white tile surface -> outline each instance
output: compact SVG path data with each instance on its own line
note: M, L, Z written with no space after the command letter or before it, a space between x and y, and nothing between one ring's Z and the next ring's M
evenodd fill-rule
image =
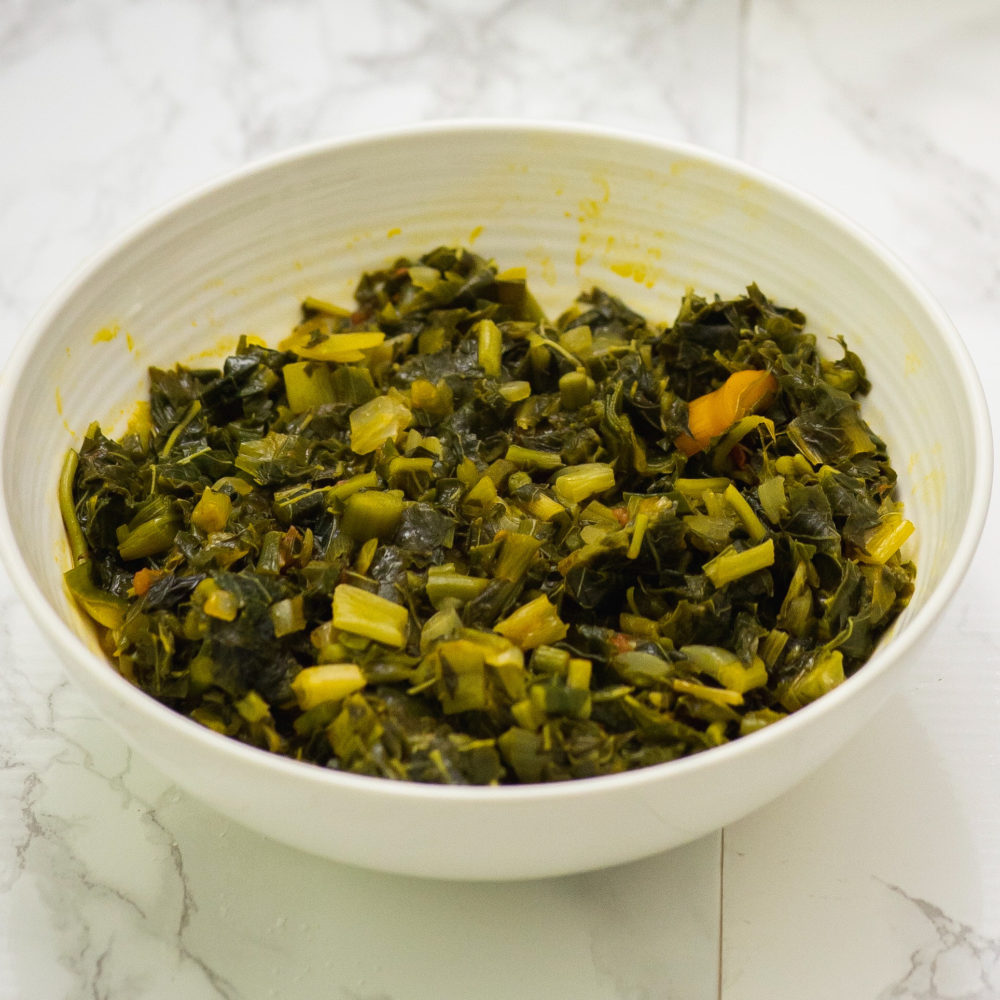
M1000 998L1000 817L998 637L992 574L1000 541L993 517L962 589L929 643L914 658L907 686L845 752L781 801L725 831L723 993L726 1000L761 1000L779 995L834 1000L842 998ZM998 357L992 319L1000 286L1000 131L995 98L1000 79L1000 9L994 4L870 4L755 3L749 7L746 156L825 198L891 246L949 310L979 367L995 413Z
M620 997L671 996L708 1000L716 996L720 883L718 835L683 849L612 871L529 883L469 884L389 877L329 863L267 841L184 796L123 746L56 677L48 700L22 695L23 673L3 688L1 724L7 740L23 744L0 789L0 998L14 1000L36 997L138 997L159 1000L248 997L438 1000L443 997L609 1000Z
M720 836L620 870L532 884L466 886L391 878L319 862L245 832L177 792L126 750L63 679L4 579L0 587L0 846L0 1000L43 998L314 998L439 1000L444 997L606 1000L622 997L714 998L717 994ZM571 20L560 3L353 3L91 2L76 5L4 0L0 10L0 357L6 357L20 329L64 275L143 212L229 168L300 142L427 118L460 115L555 117L647 128L736 152L739 4L631 4L609 19L604 4L579 3ZM687 95L709 48L725 57Z
M839 757L785 798L726 831L722 883L722 976L719 988L720 838L620 870L544 883L469 887L388 878L317 862L245 832L182 796L125 749L66 683L2 577L0 589L0 999L329 997L354 999L547 997L706 1000L1000 999L999 637L991 575L1000 540L991 522L979 557L932 641L916 656L908 685ZM433 117L484 115L565 118L635 128L740 156L821 196L889 244L949 310L970 347L995 404L1000 348L995 332L1000 292L1000 7L992 0L864 2L860 0L631 0L618 4L514 0L378 0L373 3L197 0L0 0L0 360L28 319L67 272L144 212L231 167L300 142Z

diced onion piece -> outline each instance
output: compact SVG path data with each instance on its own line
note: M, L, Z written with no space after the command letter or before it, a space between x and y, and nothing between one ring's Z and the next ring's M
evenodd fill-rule
M354 409L350 416L350 438L351 448L356 454L363 455L373 452L389 439L393 440L412 423L412 412L398 394L389 393L370 400Z
M215 492L206 486L201 497L191 513L191 523L206 533L219 532L225 528L232 509L232 502L228 494L221 492Z
M568 631L568 626L562 622L555 607L551 603L547 596L543 595L520 607L510 615L495 626L495 631L509 639L523 649L531 649L541 645L558 641L565 637Z
M553 481L553 489L559 499L566 503L578 503L592 496L603 492L614 487L615 479L613 467L606 463L586 463L566 469Z
M238 597L230 591L218 587L207 596L202 607L205 614L218 620L229 621L235 620L239 609Z
M302 669L291 682L291 687L296 696L300 709L306 711L324 702L340 700L364 687L366 680L360 668L351 662L319 665Z
M293 413L301 413L321 405L335 402L336 398L328 367L315 362L303 361L285 365L282 371L289 407Z
M386 645L399 648L406 644L409 626L409 613L407 608L360 588L347 584L339 584L333 592L333 621L336 628L377 641Z
M519 402L528 398L531 394L531 386L530 382L522 380L512 380L501 384L499 391L500 395L509 403Z

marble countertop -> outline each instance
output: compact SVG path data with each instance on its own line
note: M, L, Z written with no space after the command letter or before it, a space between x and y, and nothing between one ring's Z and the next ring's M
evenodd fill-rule
M1000 555L995 518L955 600L912 664L905 685L861 734L806 782L757 814L683 849L614 870L534 883L463 885L382 876L316 860L248 832L181 793L112 735L64 675L5 579L0 579L0 1000L334 998L341 1000L533 999L564 997L579 1000L992 1000L1000 997L1000 640L989 568ZM891 247L949 311L977 364L992 405L998 400L1000 260L1000 9L994 0L659 0L577 0L373 0L369 3L232 0L0 0L0 359L6 358L27 321L68 272L148 210L233 167L302 142L432 118L513 116L589 121L698 143L761 167L824 198Z

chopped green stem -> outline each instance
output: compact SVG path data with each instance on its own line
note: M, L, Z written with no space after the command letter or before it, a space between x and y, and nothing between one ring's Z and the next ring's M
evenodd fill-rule
M173 428L159 454L161 460L167 458L182 434L189 425L201 411L201 402L196 399L189 406L180 422Z
M475 329L478 341L478 362L487 376L500 376L502 371L502 350L503 338L500 330L494 322L488 319L484 319L478 323Z
M603 493L615 487L615 475L612 466L606 463L585 463L565 470L554 480L553 488L557 496L566 503L578 503L596 494Z
M559 452L550 452L537 449L528 448L513 444L508 447L505 458L520 469L537 470L553 470L562 467L563 463Z
M79 461L78 453L72 449L68 449L61 470L58 491L59 507L74 563L80 563L89 559L89 549L83 532L76 514L73 492L75 477Z
M561 404L566 410L577 410L589 403L595 393L595 384L583 371L567 373L560 378L559 389Z
M716 587L720 588L733 581L773 565L775 557L773 539L768 539L762 543L742 551L726 550L704 566L704 573Z

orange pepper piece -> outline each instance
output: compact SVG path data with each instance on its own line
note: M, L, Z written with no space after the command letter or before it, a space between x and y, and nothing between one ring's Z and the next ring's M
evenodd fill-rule
M133 577L133 588L136 596L142 596L146 594L154 582L168 573L163 570L144 568L137 571Z
M712 439L724 433L738 421L749 414L765 408L772 402L778 390L777 380L769 372L750 369L732 373L720 388L691 400L688 407L688 426L690 433L678 435L674 444L689 457L705 449Z

